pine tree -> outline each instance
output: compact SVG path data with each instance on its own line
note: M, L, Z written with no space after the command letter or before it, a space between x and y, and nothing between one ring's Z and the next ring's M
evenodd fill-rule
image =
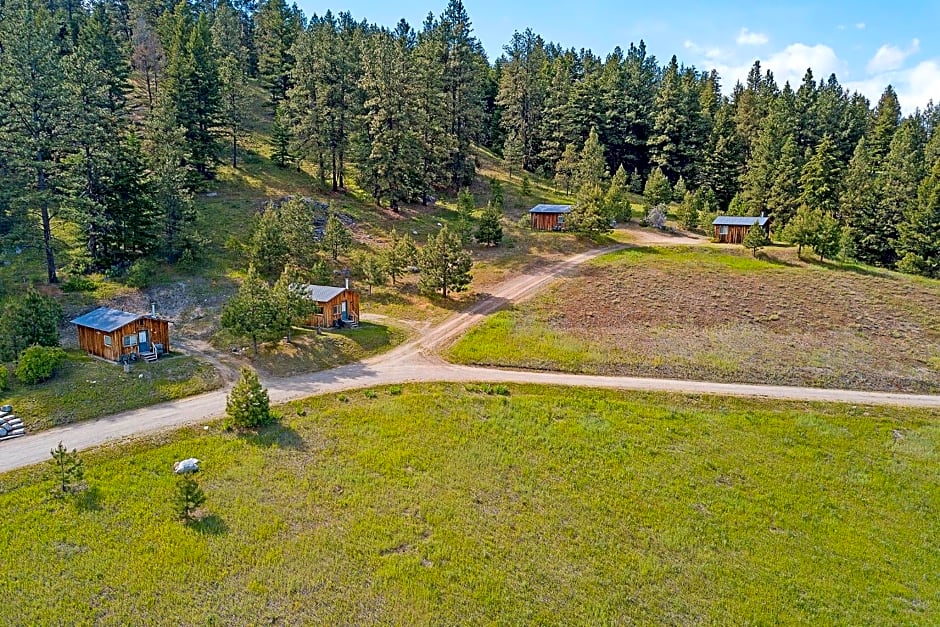
M454 138L449 134L448 101L444 70L446 55L446 49L439 23L430 14L418 36L413 55L413 102L416 128L420 146L420 188L417 193L423 204L427 204L434 190L445 187L451 182L447 170L447 162L454 147Z
M292 47L303 27L303 17L295 5L291 9L284 0L266 0L260 4L254 17L255 29L255 40L258 56L258 73L270 91L272 104L275 106L285 98L291 85L291 72L294 62Z
M449 159L448 168L451 174L451 186L457 190L473 181L474 166L470 156L470 143L480 129L483 111L480 95L484 69L486 65L480 43L472 34L472 25L462 0L450 0L440 20L439 26L444 48L444 62L443 73L447 113L449 142L452 151Z
M816 241L823 215L820 210L811 208L806 205L801 205L797 212L784 229L782 233L782 239L798 246L798 256L802 256L802 250L804 246L813 246Z
M840 213L846 222L854 258L862 262L874 265L884 265L890 263L894 255L893 240L896 236L895 226L887 222L882 212L883 204L880 203L875 185L875 168L871 160L864 137L858 144L847 169L842 193L840 197Z
M704 152L704 162L701 167L701 185L713 190L721 206L726 207L731 200L740 190L740 179L745 167L745 147L733 119L733 107L726 104L719 108L714 120L707 146Z
M309 268L318 260L316 240L318 236L311 204L299 198L293 198L282 204L278 210L278 221L281 231L281 236L286 247L289 263L302 268Z
M483 213L478 225L475 236L476 241L480 244L488 246L498 246L503 238L503 231L500 220L502 214L495 208L489 207Z
M577 202L568 217L566 228L572 231L586 233L606 233L610 231L610 219L604 210L604 194L599 185L582 187Z
M221 326L239 336L252 339L253 353L257 356L259 339L270 337L281 329L281 312L269 286L259 275L253 266L249 266L248 273L236 293L223 308L221 318Z
M173 498L173 506L178 518L186 523L192 522L195 512L205 503L206 498L204 493L194 478L188 475L183 475L178 478L176 487Z
M450 291L465 291L471 280L472 258L469 252L464 249L459 235L450 232L446 225L435 235L429 236L426 245L418 251L418 265L421 270L420 287L425 293L432 293L439 290L445 299Z
M501 182L496 178L489 178L490 197L487 205L501 213L503 211L504 201L504 196Z
M677 212L677 218L680 224L683 228L691 230L697 228L704 209L704 205L701 192L686 192Z
M286 110L282 107L278 107L272 127L271 134L272 153L271 158L274 163L280 167L285 167L289 164L291 157L290 153L291 137L290 125L287 119Z
M523 143L521 138L516 131L511 131L508 136L504 145L503 151L503 155L507 168L510 181L514 171L518 172L522 170L525 156L524 153Z
M254 216L254 226L248 249L248 261L261 276L269 280L276 279L283 271L290 254L290 250L284 237L284 231L277 211L270 207L261 214Z
M331 257L334 262L338 260L339 255L345 253L347 249L351 246L353 241L351 232L339 219L336 214L331 212L326 223L321 244L330 253Z
M870 155L873 162L877 163L887 156L892 140L900 125L901 117L901 107L893 87L888 85L879 100L874 112L874 122L871 128L868 142Z
M608 177L604 148L599 139L596 128L592 128L580 154L575 175L575 184L578 189L588 189L599 188L604 185Z
M906 219L900 226L900 236L898 247L901 257L898 267L903 271L940 279L940 163L937 163L920 187L917 205L909 213Z
M673 195L671 200L674 202L681 202L684 198L688 190L684 177L680 176L673 188Z
M564 152L560 159L555 165L555 175L554 180L556 187L563 188L566 195L570 195L571 187L574 182L578 166L578 153L574 144L570 143L565 146Z
M246 118L245 113L247 106L247 90L248 86L245 68L236 56L230 54L222 58L219 68L220 99L221 103L220 118L226 129L231 141L231 162L233 169L238 166L238 143L245 131Z
M196 216L189 187L190 169L187 164L184 130L176 125L171 113L158 109L151 121L148 140L145 145L149 158L150 182L157 228L146 236L159 242L159 250L170 261L177 261L185 250L190 250L198 235L193 229Z
M48 283L58 283L52 224L62 205L65 172L61 162L66 151L70 124L69 113L76 106L61 79L63 74L59 20L34 0L16 0L5 5L0 23L0 68L0 121L0 132L5 170L3 184L15 190L15 208L29 216L29 222L39 225L38 247L43 251Z
M417 249L410 235L406 233L400 237L396 230L393 228L389 234L390 243L386 253L386 263L393 285L395 285L399 277L404 275L408 268L416 264L417 260Z
M816 252L821 261L825 259L834 259L839 255L842 238L842 229L838 220L830 215L823 213L819 218L816 233L812 245L814 252Z
M612 178L604 200L605 213L609 218L620 221L629 221L632 217L632 211L628 191L629 180L622 165L620 165Z
M363 57L364 70L360 82L365 98L363 120L365 144L361 147L364 187L370 191L374 201L380 206L384 198L388 199L391 207L397 209L400 203L408 201L426 187L421 179L421 145L415 121L417 117L413 105L414 99L410 78L413 71L411 53L414 36L407 24L401 23L395 35L385 32L376 33L367 40L367 50Z
M10 362L22 351L31 345L50 346L59 346L58 326L62 319L62 308L56 300L42 295L32 288L28 288L25 294L7 301L0 316L0 361Z
M766 194L765 201L767 215L772 217L775 224L782 230L796 212L800 201L800 180L802 168L800 151L793 136L788 136L783 145L772 183Z
M60 441L57 447L50 452L57 482L57 495L62 496L79 491L82 487L82 483L84 476L83 464L75 448L70 453Z
M272 295L276 302L281 319L280 323L286 334L288 343L292 343L292 335L293 325L305 322L315 311L316 307L314 302L307 298L305 275L297 266L287 265L274 285L272 291Z
M373 291L373 287L377 285L384 285L388 277L388 268L387 259L383 256L377 254L366 252L356 254L353 260L353 264L357 272L369 286L369 294L371 295Z
M801 188L800 203L812 208L817 209L830 216L838 216L841 175L841 169L833 142L830 136L826 135L816 148L812 155L803 167L801 173L800 182Z
M669 181L661 170L658 168L652 171L646 182L643 193L645 199L651 205L665 204L671 202L673 194Z
M914 119L906 118L901 124L891 141L887 156L879 162L880 168L876 181L880 201L879 206L879 217L882 222L880 240L883 246L882 265L891 266L897 261L898 255L895 249L898 232L898 225L904 222L917 205L919 186L924 177L924 144L923 129Z
M743 246L748 249L752 250L752 254L755 258L760 250L760 249L770 244L770 241L764 229L755 222L750 228L743 241Z

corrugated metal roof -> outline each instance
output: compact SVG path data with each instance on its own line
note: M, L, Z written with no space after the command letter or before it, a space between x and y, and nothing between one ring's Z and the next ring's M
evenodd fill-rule
M763 227L767 223L769 219L768 217L738 216L719 216L713 221L713 225L724 226L751 226L756 223Z
M308 298L316 302L326 302L334 298L345 291L345 287L339 287L315 285L305 285L305 291Z
M529 213L545 213L549 214L566 213L570 213L571 209L571 205L556 205L540 204L529 210Z
M147 316L144 314L136 314L104 307L101 307L70 321L74 324L91 328L105 332L111 332Z

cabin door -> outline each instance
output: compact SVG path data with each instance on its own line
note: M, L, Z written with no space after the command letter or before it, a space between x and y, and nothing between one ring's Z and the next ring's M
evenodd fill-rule
M138 352L143 353L147 353L151 352L149 337L149 330L142 330L138 332Z
M341 319L345 321L348 320L348 303L345 299L341 304Z

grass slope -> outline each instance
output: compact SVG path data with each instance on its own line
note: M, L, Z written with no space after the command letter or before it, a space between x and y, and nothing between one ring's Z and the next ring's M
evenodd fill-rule
M120 412L217 389L222 385L221 377L214 367L190 357L177 355L166 357L153 364L134 364L130 373L124 373L121 366L92 358L79 351L69 351L67 360L49 381L35 386L26 386L11 376L12 389L0 394L4 404L11 404L26 426L28 432Z
M766 259L755 259L738 248L704 246L636 248L601 257L531 302L493 316L462 338L449 352L457 362L592 373L921 392L940 392L940 283L861 267L808 263L796 259L794 250L772 249Z
M469 387L431 385L383 389L312 399L287 407L283 424L250 438L199 428L85 455L90 492L74 503L50 500L51 482L38 467L0 477L1 589L15 591L14 602L0 605L0 623L70 623L441 623L782 623L902 624L935 622L940 614L940 555L935 540L940 532L940 416L937 412L804 404L512 386L509 396L488 396ZM172 461L191 456L204 460L200 481L209 495L203 520L189 528L171 518Z

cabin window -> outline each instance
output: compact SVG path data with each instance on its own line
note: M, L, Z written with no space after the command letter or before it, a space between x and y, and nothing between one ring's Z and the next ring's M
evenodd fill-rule
M729 231L729 227L726 225L721 225L719 229L719 234L722 235L728 235Z
M137 345L137 335L136 334L132 335L128 335L123 337L123 347L132 347Z
M333 316L339 316L341 312L341 310L340 305L337 304L333 306Z
M104 345L106 347L111 347L112 345L112 340L111 336L107 335L105 335L103 339Z
M557 223L562 225L565 224L565 216L563 215L558 215L557 219Z

